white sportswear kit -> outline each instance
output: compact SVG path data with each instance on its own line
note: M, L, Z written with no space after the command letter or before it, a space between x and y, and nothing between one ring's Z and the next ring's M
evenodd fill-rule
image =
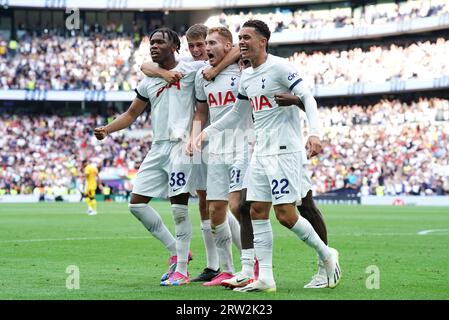
M278 106L274 99L274 94L289 92L299 96L304 104L309 125L309 134L321 137L316 102L300 75L290 63L284 59L272 55L268 55L266 62L256 68L248 68L243 71L240 82L238 98L232 110L220 120L212 124L205 130L208 136L212 136L216 130L222 131L228 128L234 128L237 121L243 118L253 117L256 138L256 142L253 155L245 178L244 185L248 190L247 201L273 202L273 205L298 202L305 194L303 188L310 188L310 179L304 167L306 156L302 133L300 117L297 106ZM250 106L242 102L249 99Z
M248 142L248 130L252 128L252 120L249 116L238 120L236 124L238 130L225 130L215 133L209 138L208 151L207 182L207 200L222 200L227 201L229 193L241 190L249 159ZM225 116L232 109L237 97L241 73L238 64L232 64L219 73L213 81L208 81L203 78L201 68L197 73L195 82L196 92L196 99L200 102L207 103L209 111L209 117L210 123L214 123Z
M162 198L171 197L188 192L193 193L196 188L196 176L195 167L192 162L192 158L184 153L185 142L190 133L194 110L194 81L197 70L205 65L204 61L189 62L179 61L177 65L172 71L179 71L184 75L182 79L170 85L162 79L157 77L145 77L138 85L136 92L138 98L151 104L151 118L153 134L152 146L141 165L134 181L133 193L145 196Z

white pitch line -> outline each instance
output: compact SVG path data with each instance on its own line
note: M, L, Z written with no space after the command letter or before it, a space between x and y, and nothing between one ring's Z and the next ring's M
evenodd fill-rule
M149 236L145 237L141 236L140 237L134 236L136 237L84 237L74 238L76 237L70 238L59 238L37 239L28 239L6 240L0 240L0 243L19 243L40 242L63 241L80 241L101 240L117 240L138 239L145 239L152 238Z
M132 236L130 237L80 237L58 238L27 239L7 240L0 240L0 243L25 243L42 242L65 241L75 241L108 240L118 240L141 239L148 239L152 237L148 236ZM333 234L333 233L328 236L351 236L355 237L366 236L406 236L417 235L414 233L337 233ZM279 234L275 237L287 237L291 236L289 233L287 234Z
M417 234L420 235L427 235L432 233L433 234L449 234L449 229L431 229L427 230L423 230L418 232Z
M80 237L58 238L31 239L4 240L0 240L0 243L25 243L42 242L65 241L84 241L107 240L122 240L147 239L152 238L149 236L132 236L128 237ZM430 230L423 230L416 233L331 233L328 235L332 237L345 236L353 237L370 236L406 236L425 235L429 234L440 235L445 235L449 234L449 229L434 229ZM290 234L279 234L275 237L290 236Z

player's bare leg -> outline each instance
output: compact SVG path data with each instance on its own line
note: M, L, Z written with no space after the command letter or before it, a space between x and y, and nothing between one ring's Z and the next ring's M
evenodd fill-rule
M206 254L206 268L196 277L191 280L193 282L203 282L210 281L219 274L219 260L216 247L215 242L213 238L211 228L211 224L205 190L197 190L197 193L199 201L199 207L201 222L201 228Z
M240 219L240 215L238 209L240 201L240 191L229 192L229 206L227 209L227 220L231 229L232 241L238 250L240 256L242 249L241 242Z
M152 198L145 196L132 193L130 201L128 206L131 213L143 224L146 229L166 247L170 254L169 263L169 271L161 277L161 281L168 279L169 275L174 272L174 265L176 258L176 241L162 220L158 212L148 205Z
M211 221L212 231L217 250L221 269L222 272L210 281L203 284L206 286L213 286L220 285L222 281L233 277L234 268L231 248L232 244L232 237L231 232L227 218L227 213L228 201L216 200L211 200L209 203L209 212Z
M303 217L308 220L321 239L325 244L328 244L327 233L327 229L322 215L320 211L315 204L312 195L311 189L307 194L302 200L301 205L297 206L298 210ZM327 277L326 272L323 261L318 258L318 269L317 273L313 276L310 282L303 287L305 288L327 288Z

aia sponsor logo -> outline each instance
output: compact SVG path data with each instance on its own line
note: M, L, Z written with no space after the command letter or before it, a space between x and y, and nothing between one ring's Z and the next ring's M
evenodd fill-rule
M168 84L158 89L157 94L156 92L156 97L159 97L165 89L168 89L176 86L177 90L181 90L180 85L180 80L177 81L171 84Z
M258 96L250 98L250 102L253 109L253 111L260 111L265 107L271 108L273 107L267 97L263 95L256 97Z
M228 91L225 93L221 92L213 93L209 93L208 98L208 103L209 107L215 107L227 105L231 103L234 103L236 99L232 91Z

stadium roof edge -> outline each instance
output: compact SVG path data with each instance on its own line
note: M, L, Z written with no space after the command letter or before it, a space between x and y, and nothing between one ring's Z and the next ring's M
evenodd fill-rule
M265 6L274 6L298 4L333 2L339 2L343 0L250 0L212 0L208 1L186 0L156 0L143 2L140 0L98 0L94 1L88 0L6 0L1 3L5 7L18 7L54 9L74 8L83 9L96 9L119 10L149 10L153 11L174 10L208 10L216 8L250 7Z

